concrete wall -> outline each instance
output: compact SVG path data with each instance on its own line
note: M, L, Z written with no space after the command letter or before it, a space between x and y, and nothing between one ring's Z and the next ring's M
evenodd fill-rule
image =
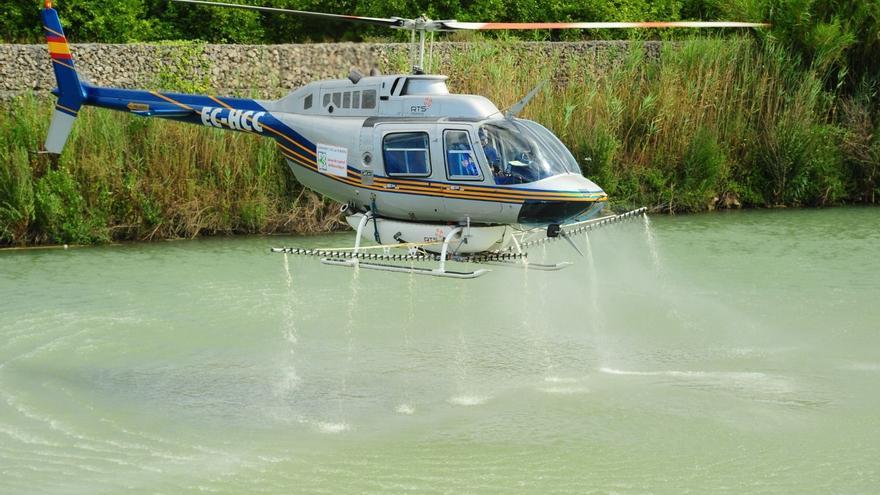
M204 83L218 94L277 97L312 80L344 77L353 66L365 73L374 65L387 73L394 63L407 60L408 44L352 43L333 43L331 44L251 45L95 44L72 45L72 49L80 72L87 79L98 85L133 88L168 89L161 87L168 77L187 78ZM26 45L0 44L0 100L28 92L45 93L56 85L45 45ZM555 43L518 43L511 45L515 50L558 52L563 60L573 57L586 57L599 66L617 61L632 46L626 41L595 41ZM433 56L442 63L457 53L468 50L471 45L464 43L436 43ZM647 42L645 46L646 55L651 58L660 56L661 42Z

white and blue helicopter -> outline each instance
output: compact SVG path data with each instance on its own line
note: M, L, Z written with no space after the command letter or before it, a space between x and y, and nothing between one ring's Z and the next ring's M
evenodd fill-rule
M486 269L464 272L446 270L446 259L524 266L554 271L568 264L542 265L525 263L525 248L551 239L568 239L576 232L643 214L645 209L598 219L608 199L604 190L582 175L579 164L562 142L542 124L516 117L538 91L540 85L504 113L484 96L449 93L445 76L424 73L426 35L441 31L515 29L589 29L693 27L758 27L766 24L734 22L588 22L566 23L479 23L444 20L363 17L193 0L173 0L186 3L280 13L385 26L418 34L417 61L411 74L382 75L373 69L368 76L352 70L347 79L315 81L273 101L99 87L81 80L56 11L47 0L41 15L57 82L57 101L44 150L61 153L81 106L87 105L273 138L299 183L340 203L347 222L358 231L354 249L334 251L276 248L276 252L320 256L323 263L469 279L486 273ZM437 268L416 267L412 261L440 261ZM360 247L361 239L374 240L378 246ZM392 254L391 248L406 248L405 254Z

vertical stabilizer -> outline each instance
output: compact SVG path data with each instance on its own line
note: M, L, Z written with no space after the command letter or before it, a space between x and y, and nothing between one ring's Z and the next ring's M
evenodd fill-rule
M46 150L52 153L60 153L72 128L72 124L87 96L86 90L82 84L76 71L73 58L56 10L53 9L51 0L46 0L41 14L53 68L58 86L57 91L58 99L45 146Z

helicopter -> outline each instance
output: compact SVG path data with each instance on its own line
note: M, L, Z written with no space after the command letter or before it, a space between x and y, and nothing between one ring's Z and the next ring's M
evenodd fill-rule
M738 22L651 22L481 23L446 20L365 17L196 0L173 0L182 3L252 10L383 26L411 32L412 50L418 56L410 74L383 75L373 68L367 76L353 69L347 79L314 81L275 101L101 87L81 79L52 0L46 0L41 15L58 87L52 91L58 98L44 147L47 153L61 153L81 106L87 105L272 138L299 183L341 204L344 218L357 232L354 248L338 250L301 250L293 248L273 248L274 252L321 256L322 263L457 278L476 278L489 270L458 272L445 269L446 259L557 270L568 264L543 265L525 262L526 247L545 241L564 238L577 250L570 237L577 232L644 214L644 208L621 215L599 218L609 198L599 186L582 175L577 159L548 128L517 116L541 88L541 84L504 112L484 96L450 93L445 76L425 72L426 35L460 30L665 28L672 27L761 27L767 24ZM440 261L435 269L374 262L379 261ZM377 246L360 247L361 239L376 241ZM391 248L406 248L406 254L391 254Z

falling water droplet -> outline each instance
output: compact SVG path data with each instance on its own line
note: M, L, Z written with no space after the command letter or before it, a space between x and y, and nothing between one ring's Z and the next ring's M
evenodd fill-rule
M285 273L286 273L286 277L287 287L289 291L292 287L292 278L289 267L289 263L288 256L287 252L284 252L283 256Z
M643 215L647 243L651 255L654 268L657 273L661 273L662 268L653 229L649 218L647 214Z

